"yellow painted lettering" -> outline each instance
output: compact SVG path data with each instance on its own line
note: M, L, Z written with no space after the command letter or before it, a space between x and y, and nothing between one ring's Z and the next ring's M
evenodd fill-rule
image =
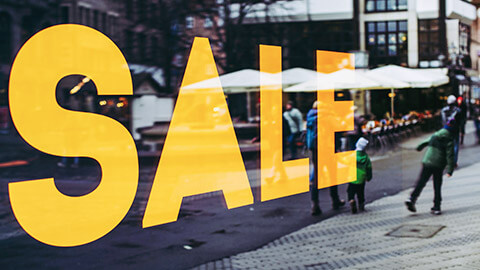
M109 38L94 29L78 25L57 25L39 32L26 42L17 55L11 70L9 100L12 119L20 135L31 145L37 149L48 154L69 157L89 157L94 159L101 165L102 175L100 183L94 191L82 196L67 196L58 191L52 178L9 183L9 195L14 215L25 231L37 240L50 245L66 247L82 245L93 241L103 236L116 227L125 216L133 202L138 184L138 159L134 142L129 133L120 123L108 117L89 113L65 110L57 104L55 91L58 81L67 75L76 74L86 75L94 81L100 95L132 95L131 76L126 61L121 52ZM68 59L65 55L66 48L74 53ZM92 64L93 59L102 64Z
M227 105L209 42L207 38L195 38L191 51L167 136L143 219L143 228L175 221L177 220L183 197L220 190L223 191L228 209L253 203L253 197ZM187 86L208 80L203 87L189 87Z

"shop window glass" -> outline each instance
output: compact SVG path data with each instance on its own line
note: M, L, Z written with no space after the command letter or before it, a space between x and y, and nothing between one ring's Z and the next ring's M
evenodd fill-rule
M388 46L388 52L389 56L393 56L397 55L397 46L395 45L392 45Z
M388 43L391 44L396 44L397 42L397 35L395 34L389 34L388 37Z
M385 39L385 35L383 34L379 34L378 37L378 44L384 44L386 43Z
M386 30L386 23L384 22L380 22L378 23L377 24L377 32L385 32Z
M377 0L376 5L377 12L378 11L384 11L386 8L386 1L384 0Z
M405 33L399 33L398 36L398 42L401 43L406 43L407 39L407 34Z
M365 3L365 10L368 12L377 12L400 11L407 10L408 6L407 5L407 1L405 0L367 0Z

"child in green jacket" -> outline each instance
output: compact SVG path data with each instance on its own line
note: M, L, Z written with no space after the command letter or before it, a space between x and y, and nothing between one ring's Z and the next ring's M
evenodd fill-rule
M443 172L446 167L447 175L449 178L453 173L455 167L454 140L455 119L451 119L442 129L438 131L430 138L418 146L416 150L420 151L427 146L428 146L427 150L422 161L423 165L422 171L418 180L416 186L409 199L405 203L409 211L416 212L415 203L430 177L433 175L434 193L434 205L431 209L431 214L440 215L441 211L440 207L442 198L441 195L441 189L443 178Z
M357 196L358 202L358 208L360 211L364 211L365 198L364 194L365 186L365 182L372 180L372 167L370 159L368 155L365 151L366 146L368 145L369 141L362 137L358 140L356 144L357 158L357 179L349 184L347 191L348 193L348 199L351 207L351 211L353 214L357 213L357 206L355 200L355 195Z

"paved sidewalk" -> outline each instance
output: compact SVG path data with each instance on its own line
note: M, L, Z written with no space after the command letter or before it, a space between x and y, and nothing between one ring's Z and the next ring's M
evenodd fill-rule
M433 198L433 188L430 180L417 203L417 213L413 214L407 211L403 202L408 196L410 189L389 197L382 198L366 206L367 212L354 215L347 213L339 215L319 223L311 225L291 234L282 237L256 250L236 255L200 266L194 269L480 269L480 163L457 171L452 178L444 178L442 215L434 216L429 213ZM392 232L404 237L387 236Z

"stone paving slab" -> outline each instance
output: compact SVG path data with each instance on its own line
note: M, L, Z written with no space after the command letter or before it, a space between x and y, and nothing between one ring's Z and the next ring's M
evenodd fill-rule
M452 178L444 178L442 216L432 216L429 211L433 203L433 186L430 180L417 203L417 213L408 212L403 203L412 190L406 190L398 194L380 199L367 205L366 212L354 215L345 213L309 226L275 240L256 250L239 254L200 266L193 269L480 269L480 171L480 163L455 172ZM386 234L403 225L446 226L430 238L394 237Z

